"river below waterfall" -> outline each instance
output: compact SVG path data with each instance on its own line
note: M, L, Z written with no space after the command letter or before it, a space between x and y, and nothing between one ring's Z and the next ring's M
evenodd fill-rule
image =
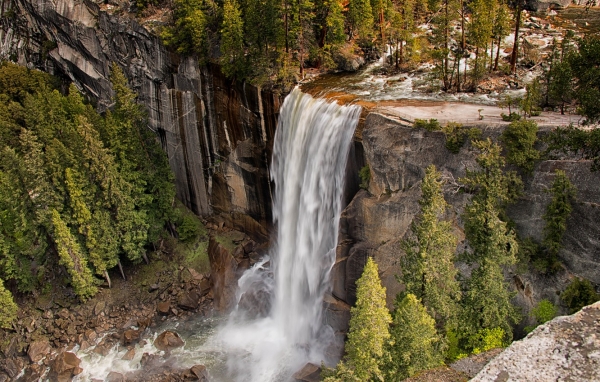
M323 319L323 297L330 290L329 273L335 261L339 219L341 214L345 171L350 145L361 111L360 106L341 106L303 93L297 88L287 96L282 106L275 138L271 168L271 177L275 185L273 210L275 229L273 244L268 256L244 273L238 282L237 305L229 317L211 318L193 318L187 321L166 321L144 334L145 340L135 346L135 354L131 360L122 360L129 349L116 344L106 355L97 354L93 346L84 350L76 349L83 371L75 380L80 381L104 380L111 370L122 374L149 372L163 368L182 369L201 364L206 366L213 381L236 381L253 382L286 381L308 362L336 364L343 348L343 336L333 330ZM186 344L166 354L153 345L154 338L166 329L176 331ZM145 356L145 367L141 372L141 358Z

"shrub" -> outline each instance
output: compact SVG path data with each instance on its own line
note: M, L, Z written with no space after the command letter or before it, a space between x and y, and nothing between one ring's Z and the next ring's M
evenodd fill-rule
M0 279L0 328L10 328L11 323L17 318L17 306L13 300L12 294L5 288L2 279Z
M181 218L181 223L177 226L177 230L178 236L180 241L187 243L191 242L198 238L200 234L201 230L201 226L199 221L197 217L190 213L184 213Z
M449 122L442 130L446 136L446 148L452 153L457 154L464 145L468 139L470 140L479 138L483 132L478 128L466 128L461 124L454 122Z
M504 130L501 138L506 147L507 153L506 158L508 162L516 165L529 173L533 170L535 161L539 159L540 155L539 151L534 148L537 138L538 127L536 122L528 120L514 121Z
M494 349L499 348L505 347L507 344L505 340L506 335L505 331L501 328L496 328L490 329L486 328L479 331L472 339L473 353L476 354Z
M542 299L536 306L533 310L532 313L536 320L539 324L543 324L553 319L557 315L558 309L553 303L546 299Z
M437 119L430 119L429 121L422 119L415 119L413 126L415 128L422 128L428 131L439 131L442 129L440 124Z
M521 117L518 113L514 112L512 112L509 114L501 113L501 117L503 121L511 122L520 120L521 118Z
M600 297L589 280L583 279L576 277L567 287L561 295L561 299L569 309L569 312L572 314L578 311L582 308L599 300L600 300Z
M367 190L369 185L371 173L370 175L370 169L368 165L364 165L359 172L359 176L361 181L360 186L360 188Z

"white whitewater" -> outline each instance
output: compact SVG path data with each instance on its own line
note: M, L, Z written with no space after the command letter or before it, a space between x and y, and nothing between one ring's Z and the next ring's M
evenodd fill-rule
M121 360L128 348L116 345L105 357L95 353L93 347L83 350L75 349L82 362L83 373L76 377L77 382L105 379L110 370L124 374L140 370L140 360L143 353L162 355L152 344L155 337L166 329L176 330L186 342L184 347L173 350L165 362L177 369L188 368L196 364L206 364L213 382L277 382L290 380L292 375L307 363L336 362L336 355L328 352L336 342L333 330L323 323L322 313L323 297L330 287L329 272L334 264L346 164L351 141L361 110L359 106L342 106L314 98L296 89L286 97L282 106L273 149L271 176L275 185L273 210L276 236L268 256L244 273L238 283L238 305L225 324L219 326L214 320L202 319L192 322L167 321L158 327L144 346L136 345L136 357L130 361Z
M334 263L342 201L345 169L352 137L362 109L357 106L342 106L314 98L295 89L285 100L282 106L273 149L271 176L275 184L273 216L276 227L276 239L270 253L272 275L259 264L248 271L240 280L240 295L257 288L271 293L271 309L266 317L243 322L238 318L244 314L238 310L227 326L220 331L220 338L231 359L229 364L231 377L239 381L261 382L286 380L307 362L319 363L327 358L326 350L335 338L331 328L323 324L322 315L323 295L330 288L329 273Z

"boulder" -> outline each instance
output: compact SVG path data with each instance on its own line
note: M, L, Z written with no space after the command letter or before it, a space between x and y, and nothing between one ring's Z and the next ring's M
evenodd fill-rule
M513 342L510 346L487 364L472 380L473 382L496 381L562 381L566 380L577 381L600 381L600 301L570 316L558 317L538 327L522 340Z
M205 366L203 365L195 365L190 368L190 372L198 379L198 381L204 382L208 382L209 380L208 372Z
M132 348L125 353L121 359L124 360L128 361L132 360L135 356L135 350L136 349Z
M178 301L178 306L185 310L195 310L198 306L199 298L198 294L194 291L190 291L188 292L184 292L181 296Z
M46 339L35 341L29 345L29 348L27 353L32 363L36 363L40 361L51 351L51 347L49 341Z
M184 342L176 332L170 331L169 330L162 333L158 336L154 342L154 346L158 349L162 351L169 351L175 348L183 346Z
M162 301L164 302L159 302L157 305L157 313L161 315L168 315L170 311L171 306L169 302L167 301Z
M79 358L75 354L71 352L63 352L59 354L51 365L50 370L50 379L54 381L63 382L71 381L74 376L80 374L83 370L79 366L81 362Z
M567 8L572 2L572 0L526 0L526 9L535 12L552 10L561 9Z
M208 252L211 269L211 276L212 288L214 295L214 305L216 309L222 312L228 311L234 303L237 286L237 262L227 249L211 236L209 241Z
M307 363L305 366L293 375L294 380L300 382L320 382L321 367L316 365L312 363Z
M128 345L132 344L138 341L140 337L142 330L128 329L123 332L122 341L123 345L127 346Z
M105 380L105 382L125 382L126 380L123 374L117 372L111 371L107 376Z

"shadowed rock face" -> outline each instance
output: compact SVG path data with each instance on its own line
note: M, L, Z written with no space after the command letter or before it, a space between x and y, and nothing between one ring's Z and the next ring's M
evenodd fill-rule
M445 135L440 132L430 132L405 126L397 121L372 113L367 116L362 137L366 162L370 166L371 176L368 192L361 190L343 212L340 224L340 237L337 250L337 260L332 270L333 289L332 294L352 305L355 301L355 282L362 272L367 256L373 256L379 265L380 276L387 291L387 302L391 308L395 295L403 288L394 277L402 272L399 264L402 254L399 243L409 231L411 222L419 211L420 187L427 165L434 164L447 180L443 193L450 206L446 218L450 220L460 241L464 240L463 224L461 217L469 197L458 190L456 181L465 175L465 170L478 168L475 161L476 153L470 145L465 145L458 154L452 154L445 147ZM556 304L560 303L557 292L564 290L573 274L585 277L596 284L600 283L600 272L597 265L600 261L600 238L596 224L600 219L600 172L590 172L590 162L565 159L539 162L532 175L524 178L524 198L508 209L508 215L515 223L520 236L541 240L544 221L542 217L552 197L547 191L553 182L555 169L563 169L578 190L572 213L567 223L567 231L559 257L567 270L552 276L542 276L535 273L515 274L510 270L505 274L517 293L514 302L523 308L524 315L541 299L546 298ZM482 128L484 137L499 138L500 130L492 128ZM464 242L460 242L457 251L464 251Z
M177 196L198 215L206 215L213 212L226 214L235 213L247 215L262 226L267 226L271 216L270 184L267 170L281 97L249 85L230 83L215 66L199 66L195 58L183 58L167 51L160 40L127 15L110 14L92 1L56 0L0 0L0 59L9 59L30 67L35 67L71 80L103 110L110 106L112 93L109 78L111 62L116 62L124 71L139 96L138 101L148 109L149 128L156 132L167 154L176 178Z

